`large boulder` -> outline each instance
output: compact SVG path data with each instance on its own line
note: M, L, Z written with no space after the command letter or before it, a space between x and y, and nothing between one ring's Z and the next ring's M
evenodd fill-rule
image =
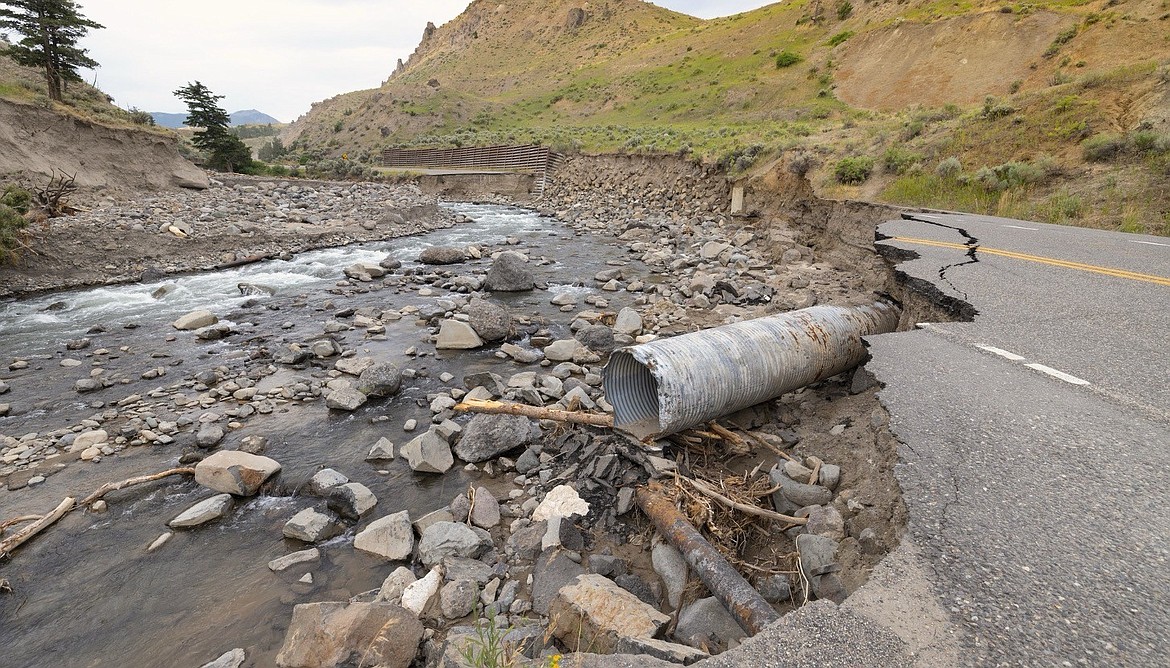
M483 462L513 449L526 446L539 436L539 431L529 419L521 416L478 414L464 427L462 436L455 447L455 454L464 461L474 463Z
M382 398L392 396L400 391L402 383L402 374L399 368L391 362L376 363L362 371L356 385L356 390L369 397Z
M575 335L576 339L590 349L596 352L603 353L611 353L616 347L614 332L608 326L598 324L585 327L579 330Z
M270 458L238 451L220 451L209 456L198 463L195 468L195 478L198 483L217 492L232 494L238 496L252 496L256 494L263 483L281 470L281 465Z
M326 397L326 407L333 410L350 411L355 411L367 402L367 395L357 390L345 388L335 390L329 393Z
M440 350L466 350L475 349L483 346L484 342L470 324L455 320L444 320L441 324L440 331L436 343L436 348Z
M430 567L440 564L446 557L457 557L474 558L480 555L488 546L483 538L465 524L450 522L436 522L427 528L423 533L418 544L419 558L424 565Z
M410 517L408 511L402 511L374 521L358 534L354 540L354 548L382 558L388 561L399 561L409 559L414 547L414 535Z
M695 648L716 648L724 650L734 647L747 636L735 619L714 596L698 600L682 609L674 633L675 638Z
M414 660L425 629L416 616L400 606L388 603L361 603L323 602L297 605L276 662L282 668L332 668L345 665L376 666L380 668L408 668Z
M488 272L484 285L486 289L493 291L509 292L532 291L535 286L535 280L531 271L526 265L527 261L523 255L510 251L506 251L497 256Z
M433 428L413 439L401 448L398 453L401 457L406 458L411 469L418 472L443 474L453 466L454 462L449 443Z
M505 308L497 304L485 300L475 299L470 304L468 312L470 325L484 341L493 342L503 340L510 334L511 326L511 316Z
M670 621L670 617L643 602L605 577L593 574L578 576L573 582L559 590L552 602L549 615L554 635L571 651L587 651L591 653L608 654L615 652L620 638L653 638L663 630Z
M636 336L642 333L643 327L643 321L639 313L632 308L626 307L619 312L614 325L614 332L628 336Z
M419 261L425 264L443 265L456 264L466 261L467 257L465 249L456 247L446 246L433 246L425 249L420 254Z
M341 532L341 527L335 522L331 516L320 512L312 508L306 508L295 515L284 525L283 536L309 543L315 543L332 537Z
M333 487L328 491L327 502L328 508L347 519L356 521L376 505L378 501L376 496L365 486L360 483L350 482Z
M209 311L203 310L198 310L182 316L172 323L173 328L182 331L192 331L213 325L218 323L218 317Z

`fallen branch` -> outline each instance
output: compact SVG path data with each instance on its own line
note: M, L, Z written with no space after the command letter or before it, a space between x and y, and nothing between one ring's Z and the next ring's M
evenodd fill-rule
M744 434L754 442L771 451L775 454L791 461L797 461L796 459L778 447L756 434L749 431L745 431Z
M89 506L110 492L176 475L194 475L195 468L175 468L160 473L133 478L114 483L107 483L81 501L80 506Z
M0 534L2 534L8 527L27 522L36 521L44 517L40 515L27 515L25 516L17 517L6 521L0 522Z
M512 403L493 401L468 400L455 406L456 412L474 412L478 413L518 415L535 419L546 419L562 422L612 428L614 423L612 416L608 415L579 412L572 412L549 408Z
M42 531L79 506L87 507L110 492L176 475L194 475L195 468L175 468L160 473L132 478L104 485L86 497L78 504L73 497L66 498L50 514L37 518L36 522L0 542L0 558L7 556L18 547ZM24 516L4 522L1 527L32 520L32 516Z
M818 482L820 473L822 466L822 462L818 460L815 465L810 476L809 480L807 484L812 485L816 485Z
M700 481L680 476L680 479L685 480L698 491L708 496L729 508L751 515L776 521L785 522L791 525L804 525L808 522L807 518L799 518L785 515L754 506L737 502L723 495Z
M5 557L18 547L54 523L74 508L76 500L72 497L66 497L53 511L36 522L26 527L17 533L0 543L0 558Z
M745 455L749 453L750 449L745 441L736 434L714 421L708 425L711 430L722 438L727 443L732 454L737 455Z

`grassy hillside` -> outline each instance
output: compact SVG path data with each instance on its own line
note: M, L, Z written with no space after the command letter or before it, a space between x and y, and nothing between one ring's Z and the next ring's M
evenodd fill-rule
M461 17L425 35L416 54L378 89L350 93L319 103L285 135L308 160L346 154L370 160L382 147L540 141L564 150L690 153L726 165L733 174L796 155L821 193L1169 234L1170 74L1170 7L1166 0L1043 0L1026 4L999 0L791 0L732 17L705 21L670 12L637 0L516 0L506 3L475 1Z
M69 83L65 92L65 104L52 103L46 94L43 74L38 70L19 65L0 54L0 98L29 103L114 127L141 127L148 128L153 125L148 114L144 112L128 111L117 107L109 96L97 88L84 83ZM0 40L1 51L8 43Z

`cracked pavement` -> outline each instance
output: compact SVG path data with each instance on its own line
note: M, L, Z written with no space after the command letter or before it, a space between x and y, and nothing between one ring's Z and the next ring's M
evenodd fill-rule
M879 396L891 413L891 428L903 444L898 474L911 515L904 543L866 586L843 606L893 631L906 643L911 663L922 665L1029 666L1095 665L1162 666L1170 650L1170 519L1162 508L1170 496L1170 347L1170 240L969 215L915 214L912 220L889 221L879 228L880 244L917 254L898 266L907 275L933 283L945 295L969 302L980 314L971 322L925 324L913 332L871 337L871 370L885 386ZM890 601L917 599L921 607L890 608Z

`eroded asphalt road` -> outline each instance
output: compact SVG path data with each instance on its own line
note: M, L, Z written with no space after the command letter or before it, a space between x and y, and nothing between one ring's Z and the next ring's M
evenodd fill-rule
M897 631L921 665L1059 666L1064 665L1165 666L1170 658L1170 424L1170 240L977 216L918 214L879 226L884 245L918 254L898 268L975 307L975 322L928 324L913 332L871 338L871 370L886 386L879 396L891 411L891 426L904 446L900 475L911 517L905 542L867 589L844 606Z

